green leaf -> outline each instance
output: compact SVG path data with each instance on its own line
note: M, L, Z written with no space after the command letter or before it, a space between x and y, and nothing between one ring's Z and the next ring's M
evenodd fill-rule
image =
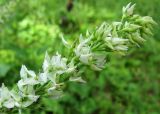
M5 77L5 76L10 69L12 67L10 65L2 63L0 63L0 77Z

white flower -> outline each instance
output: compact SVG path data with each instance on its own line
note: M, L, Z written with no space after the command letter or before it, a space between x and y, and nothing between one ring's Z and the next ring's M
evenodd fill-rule
M123 7L122 11L124 15L129 16L133 14L134 8L136 4L131 5L131 3L129 3L129 5L128 3L126 7Z
M80 35L79 41L80 43L79 44L75 49L75 53L78 58L79 56L80 61L85 64L88 64L90 59L91 59L91 54L92 56L91 50L87 43L91 40L92 36L86 39L83 39L82 35Z
M14 100L15 104L16 107L20 107L20 105L21 97L19 93L14 90L12 90L11 89L10 94Z
M3 104L4 107L9 108L13 108L15 105L14 99L10 98L6 100Z
M99 71L103 69L105 67L106 61L106 55L100 54L94 54L93 57L93 64L91 66L92 69L95 70Z
M23 89L19 91L19 93L21 97L20 107L27 107L32 104L32 103L37 101L39 97L39 95L35 95L35 91L33 86L32 85L28 85L24 87L23 88Z
M60 54L57 52L56 55L52 56L52 58L49 57L47 53L46 54L45 59L43 65L43 71L46 72L54 72L56 74L60 74L58 75L65 73L65 72L67 73L72 72L76 69L75 68L73 61L71 63L67 64L67 60L66 58L62 58Z
M3 107L9 108L13 108L15 105L15 101L10 94L10 92L7 87L6 88L4 84L2 84L2 87L0 89L0 107L5 106Z
M39 97L39 95L35 95L35 92L33 86L31 85L24 86L19 92L13 91L15 90L9 91L7 87L3 86L5 85L3 83L2 86L0 89L0 107L4 106L4 107L8 108L12 108L16 106L17 107L27 107L33 103L34 102L36 102Z
M56 73L52 72L51 72L47 74L48 79L51 81L54 86L56 86L56 80L57 76Z
M112 43L114 46L114 50L119 51L127 51L128 50L128 46L126 45L128 41L128 39L116 38L112 38Z
M48 80L49 75L48 77L49 74L46 72L42 73L39 74L39 79L38 79L41 84L43 84L47 82Z
M49 79L52 83L52 87L50 89L56 88L58 84L57 85L56 80L57 76L58 76L64 73L70 73L74 71L76 67L75 68L73 59L70 63L67 64L67 60L66 58L62 58L60 54L58 53L50 58L48 54L46 52L45 59L43 65L43 70L44 72L39 74L39 79L38 79L41 84L43 84L47 82Z
M20 90L24 87L22 86L29 85L34 85L39 83L38 78L35 73L34 71L30 70L28 70L23 64L20 71L21 80L18 81L18 86Z
M58 53L54 56L52 56L51 61L52 68L56 70L56 73L60 74L64 73L67 68L67 59L66 58L62 58L60 54Z
M67 73L74 71L75 67L73 63L74 62L72 62L68 64L67 63L67 59L66 58L62 58L60 54L58 53L54 56L52 56L51 61L51 65L53 69L54 69L56 74L60 74Z
M109 36L105 38L105 42L106 42L108 47L115 51L124 51L128 50L128 48L126 44L127 44L129 40L127 39L120 38L116 37L112 37L111 33Z
M40 96L32 95L27 95L27 96L23 98L25 98L24 102L23 100L20 106L23 107L27 107L31 105L32 103L37 101L39 97Z

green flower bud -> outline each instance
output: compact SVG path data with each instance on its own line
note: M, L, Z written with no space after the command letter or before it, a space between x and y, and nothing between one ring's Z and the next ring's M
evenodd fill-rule
M157 23L151 18L153 17L147 16L143 17L142 17L136 20L136 22L138 22L143 25L148 24L157 25Z
M152 31L148 28L143 28L143 32L149 35L153 35Z
M127 6L122 8L123 16L131 16L133 14L134 8L136 4L131 5L131 4L130 2Z
M131 24L127 22L126 22L123 29L122 30L122 31L133 32L142 27L140 26L135 24Z
M140 16L136 14L132 16L131 19L132 20L139 19L140 17Z
M146 40L142 38L139 32L135 32L137 33L132 33L132 35L131 35L134 42L136 42L136 44L142 44L142 43ZM139 46L140 45L138 45L138 46Z

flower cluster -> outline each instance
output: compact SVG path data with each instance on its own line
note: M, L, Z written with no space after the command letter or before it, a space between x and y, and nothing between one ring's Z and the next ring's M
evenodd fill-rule
M129 48L129 46L135 45L140 46L145 40L147 36L152 35L152 26L156 24L151 17L147 16L143 17L139 15L133 13L135 5L131 5L131 2L125 7L123 7L123 15L121 21L119 22L108 23L104 22L92 32L87 31L85 36L80 35L79 41L71 46L62 36L62 42L67 48L71 50L71 53L68 58L62 57L58 52L54 56L50 57L47 52L42 66L42 72L37 74L33 71L26 68L23 64L20 73L21 78L17 84L17 88L10 90L3 84L0 90L0 108L4 107L8 108L12 108L16 107L19 109L30 106L32 103L37 101L39 97L47 94L53 97L59 97L63 91L61 87L65 82L59 80L61 76L69 74L69 77L67 81L86 82L78 75L76 75L80 70L79 64L91 66L91 69L100 71L104 68L107 60L107 53L112 52L116 52L121 54L125 54Z
M59 83L57 79L57 77L65 73L69 73L73 72L76 68L73 63L74 62L71 62L67 64L67 60L66 58L62 58L60 54L58 54L58 53L50 58L48 54L46 52L45 58L43 64L43 72L38 74L38 76L34 71L26 69L26 66L22 65L20 72L21 79L20 79L17 84L17 88L15 91L14 89L10 90L3 84L2 83L2 87L0 89L0 107L12 108L16 107L20 109L23 108L30 106L32 103L37 101L40 96L41 95L37 95L36 93L38 89L36 86L43 87L44 87L48 84L47 88L44 91L43 89L45 88L40 88L45 92L47 92L47 94L51 94L52 96L57 97L56 95L58 91L60 93L61 91L55 90L63 83ZM70 80L73 81L75 80ZM59 93L58 95L60 95Z

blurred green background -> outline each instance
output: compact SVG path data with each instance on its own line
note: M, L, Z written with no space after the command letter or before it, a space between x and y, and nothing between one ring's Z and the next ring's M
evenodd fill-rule
M135 12L141 15L148 15L153 17L153 18L158 24L154 32L154 37L147 40L144 45L140 48L135 47L134 49L130 49L127 55L122 57L117 57L116 55L112 55L108 58L108 62L105 69L101 73L83 68L86 72L84 76L88 83L86 84L82 84L72 83L68 84L63 97L59 99L44 98L36 104L34 108L28 108L22 111L26 114L160 114L160 26L160 0L0 0L0 84L4 82L10 89L19 79L19 71L22 64L25 64L29 69L33 69L38 73L42 66L45 52L47 51L51 54L53 54L57 51L63 54L64 56L67 51L62 44L58 34L63 33L66 39L71 42L78 37L80 33L84 33L88 30L92 30L93 29L104 21L110 22L115 21L119 21L121 17L121 11L122 7L130 2L137 3Z

